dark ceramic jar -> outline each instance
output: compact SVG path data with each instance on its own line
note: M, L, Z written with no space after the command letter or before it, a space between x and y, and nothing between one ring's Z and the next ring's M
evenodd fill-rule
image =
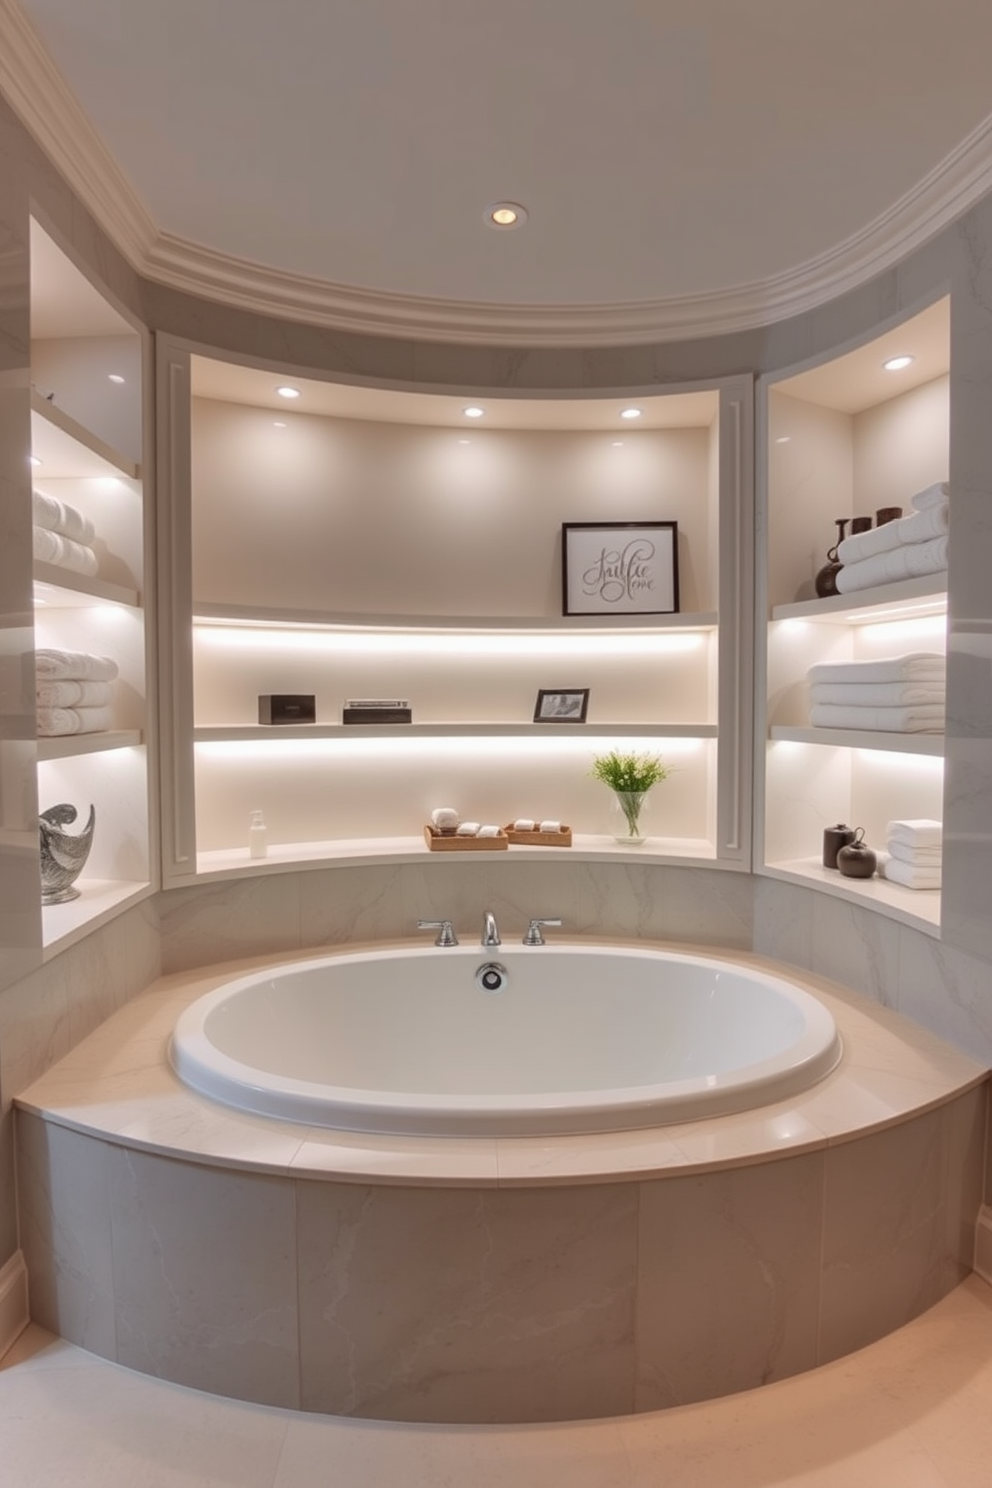
M837 857L837 866L841 875L851 878L868 879L874 875L877 865L877 854L864 842L864 830L858 827L853 841L838 850Z
M855 838L855 831L843 823L824 829L822 861L824 867L836 870L838 866L838 854L840 849L853 842Z

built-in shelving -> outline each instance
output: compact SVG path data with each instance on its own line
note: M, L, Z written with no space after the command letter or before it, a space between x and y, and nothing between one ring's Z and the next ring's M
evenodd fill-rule
M93 479L122 477L136 481L141 478L140 465L114 448L54 403L32 390L31 395L32 429L32 455L37 464L35 468L48 479Z
M479 722L475 723L445 723L366 725L323 724L194 728L193 738L195 743L242 742L276 742L282 740L334 740L368 738L393 739L400 743L405 738L454 738L477 739L519 738L612 740L618 737L629 738L716 739L718 731L716 725L634 724L622 722L593 724L571 723L550 724L538 723Z
M40 738L37 743L37 756L40 761L72 758L136 746L142 743L141 730L110 730L99 733Z
M140 608L140 595L137 590L104 581L94 576L84 576L54 565L35 561L34 570L35 602L57 608L75 608L96 602L122 605L134 608Z
M893 753L915 754L943 758L944 735L916 733L901 733L831 728L795 727L776 725L769 730L771 739L825 747L875 750Z

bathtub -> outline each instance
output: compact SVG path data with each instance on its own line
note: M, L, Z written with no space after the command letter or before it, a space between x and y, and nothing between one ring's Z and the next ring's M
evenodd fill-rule
M287 964L233 980L195 1000L177 1019L168 1050L178 1077L201 1095L243 1110L314 1126L369 1132L433 1135L526 1136L647 1128L748 1109L793 1096L828 1074L839 1062L842 1047L833 1016L815 997L787 980L720 960L656 949L555 944L538 947L421 947L338 954Z

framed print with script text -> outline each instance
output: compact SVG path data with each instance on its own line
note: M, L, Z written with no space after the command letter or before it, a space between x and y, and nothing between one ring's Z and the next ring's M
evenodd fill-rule
M562 529L563 593L563 615L649 614L677 614L679 605L677 522L671 521L615 523L564 523Z

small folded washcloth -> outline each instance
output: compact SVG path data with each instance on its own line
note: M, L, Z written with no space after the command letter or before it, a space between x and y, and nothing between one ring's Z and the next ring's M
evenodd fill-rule
M841 593L852 592L909 578L939 573L946 570L948 538L944 535L926 541L903 545L843 568L836 575L837 590Z
M38 491L33 491L33 520L35 525L65 536L88 547L95 539L95 528L93 522L73 507L60 499Z
M98 573L98 559L93 550L67 537L36 525L33 529L33 555L36 561L44 562L92 577Z
M946 689L944 679L931 681L914 681L879 683L814 683L809 686L810 703L849 706L900 706L910 704L926 704L944 706Z
M899 859L889 856L884 860L880 855L879 863L882 873L887 880L915 890L936 889L941 887L941 867L919 866L907 863Z
M949 509L946 503L930 507L862 533L855 534L839 543L837 551L838 560L846 567L904 545L920 543L947 534L949 522Z
M940 867L942 862L942 847L938 846L928 847L915 847L896 839L887 839L887 849L893 857L905 862L915 864L919 866Z
M886 829L886 837L890 844L894 841L901 842L909 846L921 848L926 847L941 846L943 838L942 822L934 819L899 819L888 822Z
M902 654L877 660L816 664L808 669L807 677L810 684L829 683L889 683L906 681L943 679L946 673L946 661L943 653L919 652Z
M35 652L36 673L38 681L71 680L111 682L118 676L118 665L112 658L51 648L41 648Z
M943 706L931 705L912 705L900 707L839 706L824 704L811 706L809 723L814 727L906 733L942 733L945 725L945 712Z
M113 691L111 683L71 680L38 682L36 688L36 701L38 706L51 708L62 707L102 707L110 705L113 699Z
M37 713L37 728L40 735L48 737L105 731L111 727L112 719L112 712L110 708L38 708Z
M946 504L949 498L949 484L945 482L933 484L910 497L910 505L916 511L920 511Z

